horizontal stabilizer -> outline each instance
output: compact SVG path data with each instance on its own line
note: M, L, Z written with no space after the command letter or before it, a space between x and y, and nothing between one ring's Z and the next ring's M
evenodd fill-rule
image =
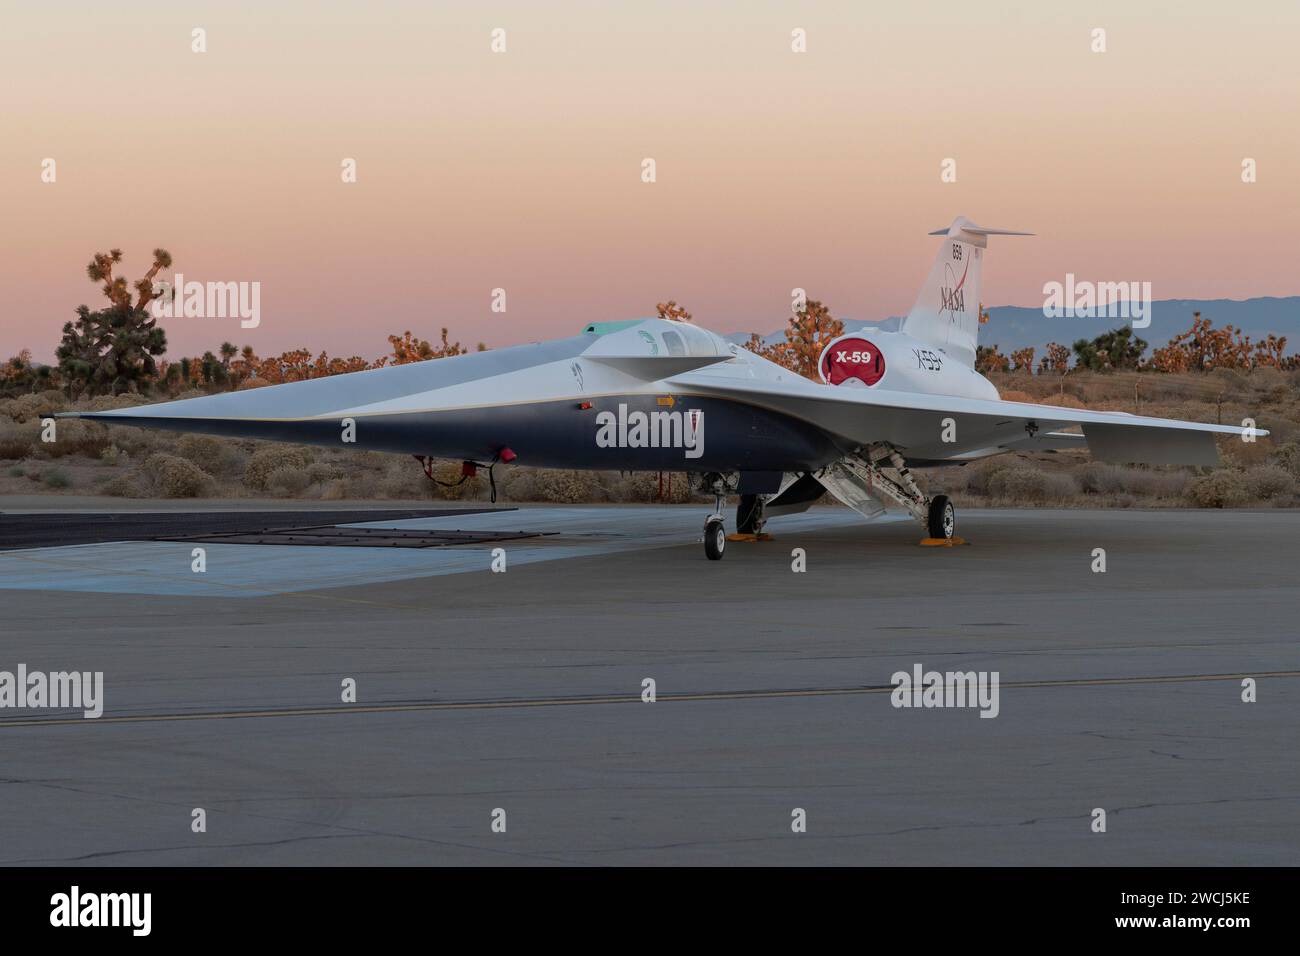
M979 226L964 218L959 218L950 226L929 232L928 235L935 236L942 236L955 235L959 232L964 232L978 236L1000 235L1013 236L1033 236L1034 233Z

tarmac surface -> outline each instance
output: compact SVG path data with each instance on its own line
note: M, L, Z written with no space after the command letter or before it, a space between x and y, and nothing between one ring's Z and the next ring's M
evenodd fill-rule
M1296 511L964 511L958 521L970 548L918 548L918 526L894 514L869 524L836 507L771 521L774 542L732 543L723 562L707 562L699 541L702 507L521 507L518 511L367 521L363 527L537 533L546 537L417 549L206 543L206 571L192 572L192 543L127 541L0 552L0 671L104 671L104 713L0 707L0 863L113 865L520 864L1043 864L1048 865L1295 864L1300 856L1300 658ZM892 674L927 670L999 673L998 717L983 720L975 708L894 708ZM192 831L194 808L206 811L206 832ZM340 700L346 678L356 681L356 702ZM805 551L806 572L792 571L793 548ZM1254 679L1257 702L1242 702L1245 678ZM795 810L805 811L807 832L792 832ZM1094 809L1105 809L1106 832L1094 832ZM490 570L499 547L507 571ZM641 700L647 677L658 699ZM1107 570L1092 571L1101 547Z
M404 519L414 516L438 516L460 513L460 509L416 509L399 510L305 511L221 511L188 513L135 511L114 513L52 512L7 513L0 517L0 551L122 541L153 540L168 536L185 535L190 537L227 536L238 534L282 533L286 530L319 526L324 523L376 521L386 519Z

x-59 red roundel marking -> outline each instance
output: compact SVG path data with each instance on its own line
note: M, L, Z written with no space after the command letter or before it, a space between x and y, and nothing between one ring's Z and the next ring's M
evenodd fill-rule
M826 350L822 358L822 375L829 384L838 385L851 378L856 378L866 385L874 385L883 377L885 370L885 361L879 349L865 339L851 337L839 340Z

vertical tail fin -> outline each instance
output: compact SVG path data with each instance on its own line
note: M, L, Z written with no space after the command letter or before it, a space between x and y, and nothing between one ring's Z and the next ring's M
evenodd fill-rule
M929 233L945 237L928 277L912 309L902 324L902 331L915 338L933 345L954 360L972 366L975 360L978 332L983 257L988 235L1033 235L1026 233L978 226L959 216L950 227Z

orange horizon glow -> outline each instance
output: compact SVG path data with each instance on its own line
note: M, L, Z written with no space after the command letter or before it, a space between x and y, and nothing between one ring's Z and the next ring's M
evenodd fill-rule
M1300 61L1293 55L1300 5L1278 2L1232 7L1198 1L1146 10L1113 1L1070 12L1031 3L994 6L941 2L884 11L853 3L464 4L134 3L118 8L80 2L10 8L0 46L0 205L5 219L0 257L8 306L0 317L0 359L25 348L47 362L76 306L105 301L84 273L93 252L122 248L124 275L137 279L161 245L188 279L261 283L261 326L244 331L236 318L168 321L169 357L200 354L228 340L265 356L298 347L375 359L401 331L493 346L573 334L590 322L653 315L655 302L676 299L710 330L771 332L785 324L792 287L828 304L837 318L882 319L910 308L939 242L925 234L963 214L982 224L1035 231L1037 238L991 240L983 303L1041 306L1043 283L1065 278L1151 282L1155 300L1300 294L1291 237L1300 209ZM490 52L492 28L507 30L507 53ZM807 53L791 53L791 29L807 30ZM191 53L192 28L207 30L207 53ZM1090 52L1092 28L1107 30L1107 52ZM940 162L956 158L958 181L941 183ZM642 158L656 159L657 182L640 182ZM341 182L341 161L356 158L358 182ZM494 288L506 289L507 313L490 311ZM1245 157L1257 161L1258 182L1240 181ZM57 182L40 181L44 158L57 161Z

